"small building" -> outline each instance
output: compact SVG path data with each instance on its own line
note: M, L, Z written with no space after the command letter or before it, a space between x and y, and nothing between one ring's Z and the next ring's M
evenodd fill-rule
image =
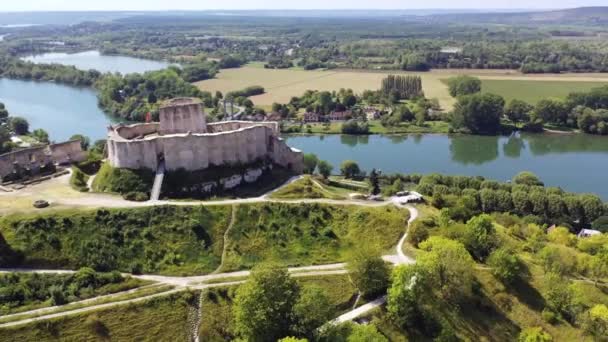
M320 114L313 112L307 112L303 114L303 121L307 123L310 122L319 122L320 120Z
M547 227L546 233L549 234L558 227L554 224L552 225L548 228Z
M348 110L344 111L332 111L329 115L329 119L333 121L344 121L350 119L352 116L352 111Z
M583 229L577 234L578 238L585 238L597 235L601 235L602 234L600 231L591 229Z
M375 120L379 119L381 115L379 110L375 108L371 107L369 107L365 109L365 113L367 120Z

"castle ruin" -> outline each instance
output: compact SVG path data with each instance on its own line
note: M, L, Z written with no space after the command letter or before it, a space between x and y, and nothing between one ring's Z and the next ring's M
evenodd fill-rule
M266 160L301 174L303 167L303 156L301 152L288 146L279 136L279 128L277 122L260 122L230 121L206 124L206 116L198 99L190 98L177 98L165 102L160 109L160 122L109 126L107 146L109 164L117 168L142 169L157 170L163 161L167 172L182 169L189 171L203 170L211 166L232 165L238 164L245 165L261 160Z

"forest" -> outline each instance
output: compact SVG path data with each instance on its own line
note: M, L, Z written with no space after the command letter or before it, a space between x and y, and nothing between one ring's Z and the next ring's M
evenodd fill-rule
M267 68L285 68L297 66L307 70L322 68L342 68L426 71L432 68L518 69L525 73L595 72L608 71L608 42L602 38L601 27L590 20L588 25L562 26L540 22L534 27L518 22L500 24L472 21L468 23L454 17L386 17L368 18L338 17L328 21L321 18L301 18L277 17L270 21L263 17L241 17L237 20L227 17L191 13L183 16L163 15L145 15L124 18L108 22L87 22L65 27L54 27L52 37L47 31L34 28L24 30L14 35L7 42L7 53L13 56L59 50L78 51L98 48L102 53L187 63L200 55L219 59L233 55L232 66L247 61L262 61ZM65 44L58 47L48 42L61 39Z

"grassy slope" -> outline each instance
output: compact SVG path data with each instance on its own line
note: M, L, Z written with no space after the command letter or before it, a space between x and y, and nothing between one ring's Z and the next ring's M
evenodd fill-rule
M565 321L552 325L544 321L541 316L544 305L544 300L541 294L544 276L544 272L535 255L520 250L519 254L526 265L529 278L508 287L496 279L485 265L480 265L474 272L481 289L475 301L471 301L459 310L443 306L439 311L439 315L447 320L461 338L479 341L489 341L516 340L520 331L528 327L541 327L553 336L554 341L590 341L588 336L585 336L580 328ZM379 330L393 341L425 339L413 331L407 332L393 325L388 319L384 310L379 310L372 315ZM608 288L599 288L590 283L580 280L574 280L574 287L580 301L588 306L608 302ZM507 234L504 227L497 225L497 229L504 244L520 249L524 241ZM433 229L431 235L440 235L439 229ZM420 251L408 244L408 250Z
M9 216L0 221L0 230L12 248L23 252L26 257L23 265L28 267L75 268L82 266L82 260L95 252L105 255L97 259L115 259L116 268L122 271L131 271L132 265L139 264L142 271L149 273L178 274L211 273L219 264L222 251L223 234L230 217L230 207L173 207L167 206L135 209L85 210L73 210L52 212L42 215L17 215ZM87 243L93 244L91 248L82 248Z
M108 284L98 287L94 287L91 293L82 294L78 297L72 298L66 298L66 303L75 302L99 296L103 296L133 289L149 284L149 282L129 277L125 277L121 282ZM0 314L3 315L13 314L53 306L49 296L46 300L35 299L21 306L15 307L0 307ZM56 286L64 286L63 283L66 279L65 275L47 274L42 274L37 276L46 278L52 284ZM1 274L0 277L7 277L13 275L19 276L23 274L12 273L7 274Z
M201 341L224 341L234 338L232 307L232 301L235 295L235 290L239 287L232 287L228 288L220 288L210 290L204 295L202 305L203 318L201 323L199 336ZM333 316L337 316L351 308L354 303L357 291L353 286L346 275L336 275L332 276L298 278L297 279L301 286L313 286L321 288L328 297L333 306L334 311Z
M525 80L483 80L482 85L482 92L493 93L503 96L507 102L515 98L526 101L531 104L535 104L540 100L546 98L564 98L571 92L587 91L593 88L605 85L607 83L597 82L561 81L543 81L537 80L533 81Z
M122 271L132 272L135 264L145 273L157 273L171 275L188 275L209 273L219 267L223 246L223 236L231 215L231 206L190 207L164 206L151 208L72 211L59 211L41 215L13 215L0 220L0 230L13 250L21 251L26 257L22 266L48 268L77 268L83 265L94 266L90 260L100 262L113 261L111 265ZM239 206L236 222L230 234L225 270L249 268L261 260L275 260L287 265L305 265L343 261L346 253L363 241L384 250L392 249L403 232L408 212L391 207L371 208L314 204L254 204Z
M290 266L333 263L344 260L349 251L362 243L377 247L384 251L391 249L396 243L403 232L408 215L407 211L392 207L368 208L349 206L336 206L313 204L288 205L284 204L260 204L240 206L237 215L237 221L229 235L229 242L225 271L248 268L262 261L271 261Z
M124 341L185 341L189 340L188 310L191 306L187 294L181 293L170 296L155 298L145 302L119 306L87 313L38 322L15 327L0 329L0 340L5 341L92 341L101 340ZM101 323L92 324L96 321Z
M318 181L313 181L310 176L304 176L304 178L296 181L271 194L270 198L277 199L296 199L305 198L316 199L320 198L333 199L345 199L343 194L342 189L326 186Z

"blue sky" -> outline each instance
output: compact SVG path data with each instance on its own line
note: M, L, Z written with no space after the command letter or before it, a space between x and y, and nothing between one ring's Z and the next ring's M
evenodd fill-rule
M299 1L285 0L146 0L0 0L0 11L38 11L61 10L156 10L179 9L197 10L214 9L338 9L342 8L357 9L430 9L447 8L451 9L464 8L518 9L523 8L561 8L587 6L608 6L608 0L477 0L427 0L423 1L403 0L309 0Z

